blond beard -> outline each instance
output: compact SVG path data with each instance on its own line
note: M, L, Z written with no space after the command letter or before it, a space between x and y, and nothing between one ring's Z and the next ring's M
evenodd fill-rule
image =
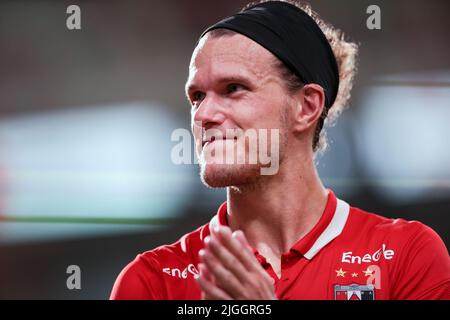
M265 179L270 179L270 176L261 175L261 168L264 166L259 163L255 164L225 164L207 163L203 158L200 162L200 177L203 184L208 187L213 188L220 188L231 187L237 191L247 189L255 189L264 184ZM285 150L288 142L287 135L283 133L281 136L281 140L279 152L279 165L281 166L285 157L286 157Z
M261 168L263 167L259 162L256 164L221 164L209 163L201 156L199 156L200 176L202 183L206 186L212 188L220 188L231 187L237 191L247 189L254 189L262 185L265 177L261 175ZM279 156L279 165L281 166L288 143L288 133L286 129L282 124L287 124L289 117L289 112L287 108L281 108L280 117Z
M200 165L200 177L204 185L211 188L223 188L233 186L241 186L256 183L261 177L260 170L261 166L257 164L252 165L238 164L229 165L209 164L204 163Z

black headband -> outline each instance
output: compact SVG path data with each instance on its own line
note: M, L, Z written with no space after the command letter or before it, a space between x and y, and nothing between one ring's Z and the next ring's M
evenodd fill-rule
M314 83L321 85L325 92L327 109L331 107L335 101L339 85L339 72L335 56L328 41L320 28L310 16L299 8L286 2L276 1L271 1L258 4L219 22L210 27L203 33L202 38L207 32L217 29L228 29L244 35L258 43L276 56L290 68L305 84Z

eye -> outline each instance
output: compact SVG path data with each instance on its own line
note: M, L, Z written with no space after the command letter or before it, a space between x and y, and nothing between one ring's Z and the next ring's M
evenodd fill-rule
M195 91L192 95L192 104L194 104L202 101L205 97L205 93L200 91Z
M246 88L242 85L234 83L230 84L229 84L226 89L228 94L236 92L241 90L245 90Z

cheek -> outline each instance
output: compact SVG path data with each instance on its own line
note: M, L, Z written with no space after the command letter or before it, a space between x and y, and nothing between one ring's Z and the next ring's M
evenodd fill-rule
M192 117L191 126L191 131L195 140L195 143L198 145L199 142L201 145L202 137L202 131L203 131L201 126L195 123Z
M285 100L279 97L272 97L268 96L262 98L254 99L248 102L245 107L239 110L242 119L245 119L245 123L242 123L243 126L249 128L256 128L265 129L280 128L280 123L281 113L282 109L287 108Z
M197 142L200 142L198 141L202 139L202 128L198 126L195 126L195 124L192 128L192 132L195 140L197 144Z

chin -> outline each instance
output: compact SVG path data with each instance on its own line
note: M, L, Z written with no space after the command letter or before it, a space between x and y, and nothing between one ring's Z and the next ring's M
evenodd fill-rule
M200 164L200 174L202 182L208 187L213 188L224 188L234 186L242 186L256 182L260 176L260 166L256 165L229 165L207 164Z

